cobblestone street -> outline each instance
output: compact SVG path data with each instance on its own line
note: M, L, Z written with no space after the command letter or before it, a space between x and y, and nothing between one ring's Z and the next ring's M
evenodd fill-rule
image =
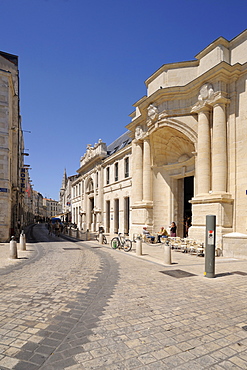
M101 246L96 242L74 242L48 235L44 225L35 225L33 232L34 239L27 244L27 259L20 259L17 264L1 265L0 320L0 369L33 370L40 369L44 370L63 369L71 370L90 369L247 369L247 316L246 280L247 276L247 261L241 260L219 258L216 262L216 279L208 279L203 276L204 258L173 252L173 265L163 265L160 247L153 247L139 259L134 252L127 253Z

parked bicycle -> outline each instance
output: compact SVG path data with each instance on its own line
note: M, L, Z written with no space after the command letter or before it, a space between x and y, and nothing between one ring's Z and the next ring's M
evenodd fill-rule
M112 237L111 243L111 247L114 249L122 249L126 252L130 251L132 248L132 241L128 239L126 239L124 235L120 233L117 234L119 235L113 238Z

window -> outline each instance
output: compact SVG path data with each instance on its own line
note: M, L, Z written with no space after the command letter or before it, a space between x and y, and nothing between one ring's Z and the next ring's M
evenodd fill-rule
M98 188L99 182L99 175L97 171L96 173L96 188Z
M107 167L106 170L106 184L109 184L110 182L110 167Z
M118 181L118 163L119 162L115 163L115 181Z
M125 157L124 165L124 169L125 173L124 174L125 178L129 177L129 157L127 157L126 159Z
M92 192L94 190L94 186L93 181L90 177L88 184L88 192Z

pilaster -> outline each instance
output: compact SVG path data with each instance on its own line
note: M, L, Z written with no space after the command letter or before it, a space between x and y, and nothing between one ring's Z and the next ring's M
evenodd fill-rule
M216 102L213 106L213 127L212 150L212 189L213 193L225 193L227 189L227 138L226 125L225 102L221 100Z
M150 202L152 200L151 191L151 157L150 146L150 142L149 138L145 138L143 142L143 202L146 203Z
M132 170L132 194L133 204L141 203L142 202L143 194L143 145L142 141L140 141L134 140L132 143L133 153L132 157L133 161Z
M203 106L198 113L198 129L197 162L196 175L197 187L198 195L204 194L208 194L210 189L210 160L211 156L210 143L210 138L209 115L209 106Z

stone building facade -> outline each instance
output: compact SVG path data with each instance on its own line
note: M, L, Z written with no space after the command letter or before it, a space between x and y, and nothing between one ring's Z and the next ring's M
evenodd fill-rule
M19 108L19 80L18 57L14 55L0 52L0 242L8 241L11 235L15 235L19 232L23 219L23 189L25 174L23 167L23 154L24 150L23 135L21 128L21 122ZM23 169L23 174L20 170Z
M36 203L35 214L36 220L42 219L47 220L51 219L53 217L60 215L62 212L62 208L60 202L52 199L50 198L43 198L43 197L40 193L36 192L37 193L36 198Z
M131 161L131 140L127 132L120 137L108 146L100 140L94 146L88 145L86 153L80 160L80 167L78 170L78 175L72 184L72 222L77 224L80 229L93 231L97 231L100 226L104 226L105 231L109 233L115 233L120 232L129 233L131 222L130 207L131 185L130 163Z
M189 231L189 235L198 240L204 241L206 215L211 214L216 215L217 231L217 244L222 247L222 235L233 232L246 233L247 221L247 194L245 180L246 167L247 119L247 30L230 41L220 37L195 56L196 60L164 65L146 80L147 95L135 104L135 111L132 115L132 122L126 127L132 132L133 142L132 153L134 170L132 180L132 230L139 230L142 224L146 224L152 229L156 229L162 223L166 225L173 221L177 222L179 235L183 236L184 220L189 216L192 220L192 226Z
M61 185L60 192L59 203L61 207L61 220L66 223L71 223L72 219L72 213L71 209L72 209L71 203L72 189L72 184L75 179L77 179L78 175L69 176L68 178L67 174L65 168L62 183L62 187ZM76 189L73 189L74 194L76 191Z
M118 230L131 234L141 232L143 225L147 226L150 231L156 231L162 226L167 227L172 221L176 222L179 236L185 236L185 221L190 220L189 236L204 242L206 215L216 215L217 235L217 245L222 248L223 235L231 236L236 241L235 235L246 237L247 221L247 187L245 177L247 165L246 151L247 141L247 30L230 41L221 36L196 55L194 60L163 65L146 80L147 94L134 104L135 110L131 115L131 122L126 126L131 140L122 148L117 147L110 153L105 143L100 140L94 147L89 146L81 160L77 178L72 185L73 190L76 186L78 191L72 194L72 217L84 228L95 230L102 224L107 232L114 233ZM116 172L123 174L126 157L129 162L129 176L117 177Z

